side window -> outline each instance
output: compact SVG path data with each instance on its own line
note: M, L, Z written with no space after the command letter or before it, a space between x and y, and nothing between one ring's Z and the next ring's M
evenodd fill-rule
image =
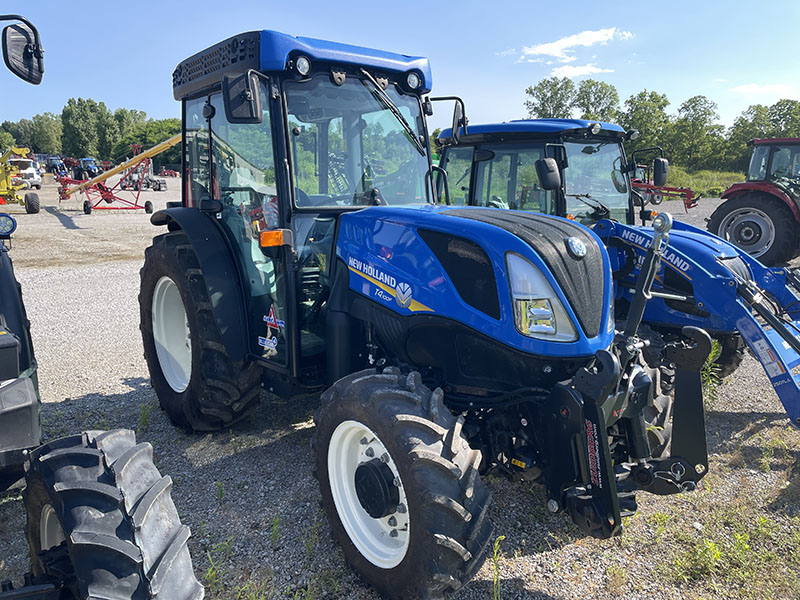
M185 130L183 142L184 162L188 171L188 177L184 177L184 185L186 189L186 195L189 205L198 205L201 200L209 197L208 172L208 145L209 135L207 121L202 115L203 107L207 100L206 96L185 101Z
M539 184L539 180L535 167L535 163L538 159L543 158L543 150L533 149L525 151L521 151L516 156L517 163L515 168L516 172L516 184L514 197L510 202L511 208L556 215L555 193L541 188Z
M303 123L295 116L290 114L289 119L295 183L295 200L299 207L331 204L333 198L346 194L349 188L345 167L345 156L341 117L313 123Z
M759 146L756 146L751 159L748 172L747 180L752 181L757 181L764 180L766 176L766 171L767 161L769 156L770 146L766 145Z
M508 197L511 156L497 151L492 159L479 162L477 165L475 205L502 208L508 208Z
M770 175L772 179L789 177L791 174L792 163L791 165L791 149L787 147L778 147L776 146L773 151L773 155L770 170Z
M445 161L443 168L447 171L449 193L451 197L451 204L456 205L469 205L469 191L473 154L473 147L463 147L461 148L454 148L446 150ZM443 203L444 199L442 196L441 200ZM443 195L444 191L439 192Z

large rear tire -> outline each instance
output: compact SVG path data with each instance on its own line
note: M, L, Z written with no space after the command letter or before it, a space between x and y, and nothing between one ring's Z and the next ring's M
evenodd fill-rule
M89 432L53 441L32 451L26 475L26 488L23 493L27 516L26 531L33 575L59 575L67 587L59 598L113 598L123 600L195 600L203 598L204 591L194 574L187 543L190 534L188 526L182 525L171 497L172 479L168 476L162 477L152 462L152 447L148 443L136 444L134 432L126 429L106 432Z
M234 362L228 354L212 311L203 274L188 236L182 230L157 236L150 247L145 250L145 262L140 272L141 282L139 298L144 355L148 365L152 383L161 404L174 423L191 431L213 431L222 429L242 419L259 403L262 368L250 361Z
M778 198L766 194L748 193L724 201L712 214L708 223L708 230L748 253L765 265L772 266L786 262L791 259L798 245L800 228L790 208Z
M441 389L432 391L422 384L419 373L401 374L397 369L387 369L380 375L374 369L352 374L338 381L323 396L323 403L315 417L316 474L321 488L322 504L331 525L333 536L341 546L347 561L365 581L390 598L436 598L460 588L473 577L483 562L485 550L492 537L492 529L486 517L490 494L478 475L482 453L469 447L461 433L462 419L457 419L443 406Z

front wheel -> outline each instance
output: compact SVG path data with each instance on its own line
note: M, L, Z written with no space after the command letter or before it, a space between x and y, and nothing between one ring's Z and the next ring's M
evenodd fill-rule
M93 206L89 200L85 200L83 203L83 211L86 215L91 214Z
M341 379L323 395L323 404L315 417L317 430L315 438L316 468L324 509L331 524L333 536L341 546L346 559L363 579L390 598L421 598L438 597L461 588L480 568L493 531L486 517L490 494L477 475L482 453L469 447L461 432L463 418L456 419L443 404L441 389L432 391L422 383L419 373L401 374L397 369L387 369L381 374L369 369Z
M64 586L58 598L81 600L96 598L113 598L121 600L200 600L205 593L194 574L187 544L190 529L181 523L171 497L172 479L167 476L162 477L152 460L152 447L146 443L136 444L134 431L117 430L107 432L94 431L56 440L38 448L31 453L26 475L26 488L23 493L27 517L26 533L29 545L32 572L35 576L60 580Z
M153 212L153 206L152 202L148 200L149 201L145 201L144 206L145 213L150 214L154 213Z
M161 405L175 424L194 431L216 431L243 419L258 403L261 384L261 367L248 360L236 362L230 357L223 343L219 326L212 311L204 276L188 236L182 230L157 236L150 247L145 250L145 261L140 273L140 322L145 356L154 389Z
M779 199L772 196L761 194L744 194L727 200L718 207L711 216L708 223L708 230L736 246L769 267L786 262L791 259L798 245L798 225L790 208Z

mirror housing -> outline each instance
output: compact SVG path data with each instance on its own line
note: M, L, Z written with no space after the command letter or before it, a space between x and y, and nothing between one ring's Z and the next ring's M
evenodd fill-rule
M460 139L460 129L465 120L462 105L460 102L456 101L454 107L452 122L452 134L454 143L458 144Z
M669 163L667 159L662 157L654 158L653 171L653 182L656 187L661 187L666 185L667 181Z
M535 167L541 187L545 190L555 190L561 188L561 179L558 164L555 158L549 157L538 159L535 163Z
M44 70L43 57L43 51L39 43L38 34L33 28L24 23L18 23L4 27L2 34L2 50L5 63L8 69L17 76L29 83L37 85L41 82Z
M253 70L243 74L228 74L224 75L222 83L223 98L226 117L230 123L241 124L260 124L263 118L262 107L261 87L259 83L259 77Z

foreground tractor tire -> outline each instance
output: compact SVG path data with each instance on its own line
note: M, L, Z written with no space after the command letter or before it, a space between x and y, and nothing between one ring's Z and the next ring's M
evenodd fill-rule
M40 200L38 194L34 192L28 192L24 194L24 199L25 209L27 214L36 214L40 212Z
M708 223L708 230L748 253L766 266L772 266L786 262L791 259L797 248L799 239L798 235L799 227L790 208L779 199L767 194L748 193L726 200L712 214Z
M380 374L371 369L344 377L323 395L323 403L315 417L317 430L315 435L316 473L321 488L322 504L331 525L333 537L342 547L346 560L363 579L389 598L439 598L462 587L480 568L493 531L486 517L490 494L478 475L482 453L470 448L461 434L462 419L456 419L443 404L441 390L432 391L422 384L419 373L403 374L391 367Z
M152 447L146 443L136 445L134 431L117 430L106 432L89 432L53 441L32 452L26 476L27 487L23 493L27 516L26 532L29 545L32 571L35 576L59 577L66 587L59 598L139 600L191 600L204 598L204 590L195 577L187 544L190 529L181 523L171 497L172 480L169 476L162 477L152 462Z
M259 403L262 368L250 362L234 362L227 353L209 301L204 276L188 237L181 231L159 235L145 251L145 262L140 272L141 282L139 301L144 354L159 402L174 423L190 431L214 431L222 429L242 419Z

